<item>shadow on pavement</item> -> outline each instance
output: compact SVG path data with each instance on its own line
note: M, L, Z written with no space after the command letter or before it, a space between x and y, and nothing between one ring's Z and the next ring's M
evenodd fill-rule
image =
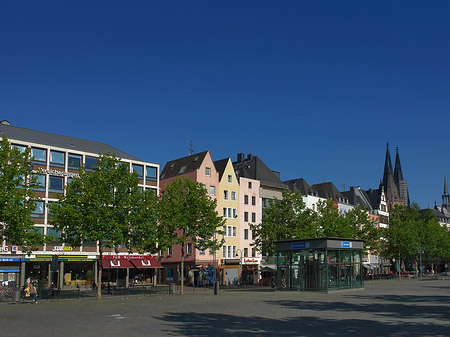
M195 336L308 336L408 336L443 336L448 335L448 326L443 326L426 323L422 324L412 323L380 323L379 321L346 319L340 320L326 319L308 316L301 316L282 319L255 317L241 317L232 315L212 314L202 314L190 312L184 313L168 313L159 319L170 324L171 329L166 331L168 335ZM178 331L174 332L173 327Z

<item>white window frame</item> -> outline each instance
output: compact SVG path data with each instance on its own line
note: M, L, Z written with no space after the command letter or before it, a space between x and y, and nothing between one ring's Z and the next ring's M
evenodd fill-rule
M231 184L233 183L233 179L231 174L227 175L227 181L230 185Z
M236 191L231 191L231 201L236 201L237 195Z

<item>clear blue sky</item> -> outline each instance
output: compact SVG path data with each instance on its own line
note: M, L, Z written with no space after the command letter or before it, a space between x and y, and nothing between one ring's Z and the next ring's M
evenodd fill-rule
M390 143L393 160L398 145L404 175L409 187L411 199L426 208L440 202L445 171L450 174L449 132L450 82L450 1L74 1L34 1L1 1L0 6L0 119L7 119L13 125L104 142L145 160L164 165L166 161L187 155L191 139L195 153L209 149L215 160L231 157L234 161L238 152L257 154L271 169L280 171L283 180L304 177L310 184L331 181L340 189L354 185L364 188L377 188L382 177L386 142Z

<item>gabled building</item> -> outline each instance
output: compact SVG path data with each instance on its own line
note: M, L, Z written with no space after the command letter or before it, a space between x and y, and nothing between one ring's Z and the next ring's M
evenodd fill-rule
M255 237L250 227L250 224L258 224L261 222L260 213L260 199L259 195L260 187L260 182L257 180L241 177L239 179L239 212L240 234L240 251L238 251L241 268L240 280L244 284L256 284L259 279L259 272L261 261L261 253L257 251L253 244Z
M280 176L280 172L269 169L259 157L249 154L246 158L243 153L238 153L237 159L233 164L234 169L241 185L241 195L245 196L247 194L259 198L259 202L255 200L256 205L252 205L244 208L244 220L243 231L248 230L248 236L254 237L249 227L249 223L259 223L263 220L266 208L275 198L282 199L282 192L288 190L288 186L281 181ZM244 245L243 248L252 249L252 258L244 259L244 263L249 263L248 270L246 265L245 268L252 275L254 283L263 281L268 283L273 272L276 267L275 257L263 256L263 252L256 252L250 241L250 245ZM245 221L245 212L248 212L248 216L251 216L250 221ZM258 209L255 215L255 206L257 206ZM254 185L253 181L258 181L258 184ZM245 191L245 183L247 183L247 191ZM258 192L254 191L258 187ZM258 270L258 275L256 275L256 270Z
M264 210L274 198L282 199L282 192L288 189L287 185L282 182L280 178L280 172L269 169L259 157L250 154L246 157L242 152L237 155L237 161L232 162L238 178L242 177L259 181L260 185L261 213L261 221L264 216Z
M216 169L209 150L195 154L167 162L161 172L160 181L162 191L165 185L170 183L179 176L184 176L202 184L212 198L216 198L220 195L219 182L219 174ZM184 265L185 269L184 274L187 280L199 285L203 280L203 273L209 277L211 276L213 267L217 266L219 259L216 251L216 257L212 250L200 250L193 247L192 243L188 241L186 246L185 259ZM179 267L181 262L181 245L175 245L167 250L160 252L161 261L164 267L161 277L161 283L181 283Z
M311 185L311 187L303 178L299 178L283 182L288 186L290 191L295 192L300 192L302 196L307 208L317 211L317 206L320 201L325 201L327 200L332 201L342 214L348 211L354 207L348 202L347 197L337 190L333 183L329 182Z
M239 283L240 275L240 258L238 254L238 249L240 252L240 222L238 217L239 211L239 183L237 178L230 158L226 158L214 162L215 168L219 175L219 192L217 197L218 205L218 209L223 211L220 213L226 221L226 223L223 229L224 233L224 243L219 254L222 267L222 279L225 285L234 285Z

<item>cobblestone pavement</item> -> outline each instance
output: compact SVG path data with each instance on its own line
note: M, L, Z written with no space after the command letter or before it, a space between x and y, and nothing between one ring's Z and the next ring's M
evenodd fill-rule
M0 305L0 336L47 336L51 337L84 336L234 336L450 336L450 280L381 280L366 282L365 289L329 293L267 291L261 288L247 289L223 290L215 297L210 290L192 290L187 287L185 295L161 295L106 298L101 301L87 299L83 301L71 300L48 302Z

